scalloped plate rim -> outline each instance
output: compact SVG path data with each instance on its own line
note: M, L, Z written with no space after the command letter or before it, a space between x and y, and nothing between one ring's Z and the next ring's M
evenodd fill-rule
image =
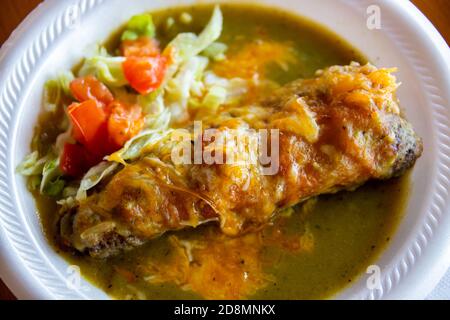
M45 299L56 298L45 287L42 283L27 272L27 266L16 264L20 261L15 250L4 249L10 247L11 241L7 236L0 218L0 275L6 283L19 298L30 299ZM5 71L0 73L0 99L3 92L3 85L11 74L15 58L12 53L18 52L20 48L26 46L24 42L27 35L23 35L28 28L43 22L39 20L40 16L48 14L45 10L51 10L53 6L63 5L55 0L46 0L33 10L12 34L0 50L0 70ZM414 25L430 38L426 40L433 45L434 54L440 58L448 68L444 76L445 83L450 84L449 76L450 64L450 50L441 36L434 27L417 8L408 1L404 0L388 4L393 11L397 10L397 14L409 15L409 23ZM439 263L434 263L427 261L421 265L427 272L421 280L415 279L415 289L409 292L411 285L403 287L404 297L424 297L433 289L450 265L450 258L435 258L433 262L439 261ZM440 242L443 255L450 257L450 222L448 216L445 223L435 228L433 236L436 237L436 230L440 232ZM383 298L401 298L397 291L396 295L393 289L389 288ZM12 179L11 173L0 167L0 173L6 173L7 178ZM448 213L448 198L445 198L445 212L440 213ZM101 4L102 0L91 0L90 3ZM430 252L424 252L425 256L429 256ZM410 277L411 271L405 275ZM0 216L2 213L3 208L0 208ZM443 98L444 103L450 103ZM423 260L423 254L418 258ZM3 106L0 106L0 113L2 110ZM445 219L441 216L441 222ZM348 2L352 0L342 0ZM448 148L448 144L443 145ZM80 298L84 295L80 293Z

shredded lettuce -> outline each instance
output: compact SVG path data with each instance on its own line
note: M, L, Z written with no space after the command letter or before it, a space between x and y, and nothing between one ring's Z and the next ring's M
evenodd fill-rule
M113 163L104 161L99 164L91 168L86 174L81 181L80 186L77 192L76 196L76 200L80 201L87 198L87 191L93 188L116 169L119 163Z
M57 138L55 144L55 148L56 152L59 156L63 154L64 147L66 143L75 143L75 141L72 136L72 125L70 121L67 126L66 131L60 134Z
M144 96L140 95L137 99L137 102L141 107L145 115L145 122L144 129L159 129L163 130L168 128L171 120L171 115L170 111L165 106L163 95L159 94L155 99L151 94Z
M227 79L218 76L210 71L206 71L204 77L204 81L206 88L221 87L225 89L227 93L225 103L230 104L234 103L238 101L247 93L249 89L249 85L248 81L240 78Z
M192 55L196 55L204 50L220 37L222 31L223 25L223 18L222 13L218 4L214 9L212 17L208 24L198 37L192 47L193 50Z
M158 129L163 130L168 128L171 121L171 115L170 110L166 109L157 115L147 115L145 119L145 125L147 129Z
M74 80L74 76L72 72L70 71L65 71L58 77L58 81L63 92L68 96L72 96L71 90L70 87L70 83Z
M227 98L227 91L224 87L218 86L213 86L208 92L208 93L203 100L203 101L202 105L212 113L216 112L219 106L225 103Z
M99 47L94 55L85 59L84 63L79 71L78 75L81 76L93 75L97 77L100 81L109 86L116 87L127 85L128 83L123 72L122 64L125 60L125 57L117 56L118 57L113 57L108 54L105 48Z
M167 92L166 97L169 102L167 106L170 110L172 115L172 120L180 123L187 120L189 116L187 108L189 100L191 96L191 88L198 83L199 79L203 73L208 64L208 59L204 57L194 56L181 65L180 69L175 76L175 77L168 82L166 90Z
M123 148L109 156L106 160L113 162L117 162L126 165L126 161L131 161L139 158L146 154L150 153L154 147L164 141L168 140L171 134L175 130L171 129L159 130L149 129L151 130L145 130L127 142Z
M145 36L153 38L155 36L156 30L151 14L139 14L141 15L136 15L131 18L127 24L126 29L122 34L121 40L135 40L142 36Z
M61 181L62 173L59 167L59 158L55 158L46 162L43 168L42 173L42 178L40 188L40 192L52 196L57 196L63 189L65 184L62 179Z
M69 71L70 72L65 72L55 79L48 80L44 86L44 109L47 111L52 112L56 111L61 104L64 95L70 97L71 97L70 87L70 83L74 78L73 74Z
M191 88L193 83L197 81L201 80L202 75L208 64L208 59L204 57L198 56L194 56L181 65L180 69L177 73L174 78L169 81L166 89L168 98L173 101L178 101L181 105L185 106L190 95Z
M43 191L43 193L49 196L54 197L58 197L61 193L63 190L65 185L65 181L59 177L56 180L47 182L47 183Z
M40 159L39 160L39 155L37 151L34 151L25 157L25 159L17 166L16 171L18 173L24 176L32 176L41 174L45 165L47 161L47 157Z
M42 195L43 194L56 197L61 193L65 186L65 182L62 178L62 174L59 168L59 159L48 155L40 159L37 150L25 157L24 161L15 169L20 174L29 177L29 185L31 189L39 189Z
M59 84L57 80L51 79L46 82L44 86L44 99L43 103L44 105L44 109L48 112L55 112L61 100L61 92Z
M62 207L62 211L65 211L76 206L77 204L77 202L75 198L76 197L70 196L57 201L57 204L61 206Z
M225 44L220 42L214 42L208 46L204 51L203 49L202 55L214 60L215 61L221 61L225 59L225 53L229 47Z
M230 105L234 104L240 101L244 95L248 92L249 84L247 80L238 78L228 79L219 77L211 71L206 71L203 75L201 82L203 86L203 94L191 97L189 103L189 107L198 111L197 116L202 116L206 114L214 114L218 109L218 107L225 104Z
M188 114L187 110L192 93L196 96L200 96L204 94L204 86L202 82L203 74L209 62L208 58L198 55L207 48L219 38L222 30L223 17L219 7L216 5L211 19L205 28L198 36L193 33L182 33L175 37L166 48L164 53L170 55L172 62L166 72L165 80L158 91L148 96L138 98L138 102L149 116L146 117L146 128L155 128L160 126L155 124L153 112L149 111L156 108L160 110L169 109L171 114L166 114L156 113L159 115L157 123L162 118L165 120L169 119L174 122L180 123L188 119Z
M202 32L198 36L193 33L181 33L174 38L165 49L165 53L170 54L173 62L166 74L166 78L170 79L177 71L180 65L203 51L220 37L222 31L223 17L219 6L216 6L210 21Z

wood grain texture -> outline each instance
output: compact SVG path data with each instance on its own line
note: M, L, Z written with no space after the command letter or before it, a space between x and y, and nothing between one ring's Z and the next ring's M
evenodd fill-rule
M449 45L450 43L450 0L412 0L413 3L423 12L439 31Z
M0 44L3 44L7 39L11 33L20 23L38 4L42 2L42 0L1 0L0 5Z
M12 32L26 16L30 12L43 0L1 0L0 7L0 45L4 43ZM411 0L415 5L430 19L446 40L449 45L450 43L450 0ZM15 299L13 295L0 279L0 300L10 300Z

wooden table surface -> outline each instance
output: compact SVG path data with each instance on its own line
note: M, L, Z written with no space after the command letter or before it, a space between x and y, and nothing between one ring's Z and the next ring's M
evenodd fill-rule
M11 33L20 23L26 16L30 12L43 0L2 0L0 6L0 45L4 43ZM425 15L429 18L444 37L449 45L450 43L450 0L411 0L415 5L420 8ZM16 298L14 296L10 291L3 283L0 278L0 300L11 300Z

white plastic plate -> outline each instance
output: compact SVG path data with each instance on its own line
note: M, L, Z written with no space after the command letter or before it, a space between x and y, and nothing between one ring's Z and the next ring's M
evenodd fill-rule
M398 95L409 119L424 140L425 151L415 167L413 174L413 186L406 215L387 249L376 263L381 269L381 289L369 290L366 284L368 275L362 275L359 280L336 296L341 299L392 299L424 298L433 288L450 265L449 171L450 167L450 50L442 38L427 19L409 1L367 0L262 0L258 2L286 9L325 25L362 51L378 67L399 67L398 78L402 83ZM71 289L66 284L68 264L49 246L42 232L32 197L26 188L24 179L15 173L15 167L29 151L29 144L39 111L44 81L63 70L67 70L82 57L85 49L107 38L109 34L136 13L177 4L191 4L197 2L190 0L64 0L47 0L31 13L2 47L0 53L0 276L19 298L44 299L108 299L104 293L83 280L79 289ZM375 3L381 10L381 29L370 30L367 26L368 7Z

